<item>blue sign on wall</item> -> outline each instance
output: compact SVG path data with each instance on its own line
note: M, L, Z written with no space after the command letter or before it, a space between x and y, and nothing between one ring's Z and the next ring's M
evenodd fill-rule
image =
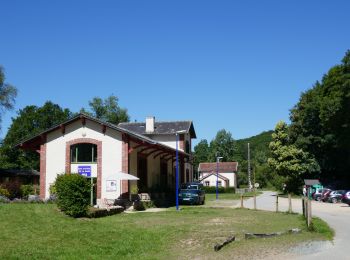
M83 176L87 177L91 177L91 166L86 166L87 165L83 166L78 166L78 173Z

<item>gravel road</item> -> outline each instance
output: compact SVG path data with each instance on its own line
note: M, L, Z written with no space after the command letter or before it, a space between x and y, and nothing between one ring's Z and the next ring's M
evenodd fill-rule
M313 215L321 218L327 222L335 231L335 238L333 242L313 242L293 248L288 252L276 258L279 259L319 259L350 259L350 247L348 247L350 240L350 227L349 223L350 219L350 208L347 204L337 203L339 204L326 203L313 201L312 206L312 211ZM275 192L264 192L263 194L257 197L257 209L275 211L276 207L275 205L276 199ZM292 208L293 212L302 213L302 204L301 199L292 199ZM279 198L279 211L288 211L288 198ZM244 200L244 207L249 208L253 208L253 199Z

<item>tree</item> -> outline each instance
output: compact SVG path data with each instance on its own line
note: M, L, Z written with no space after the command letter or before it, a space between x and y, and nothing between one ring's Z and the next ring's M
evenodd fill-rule
M0 163L4 169L5 168L39 169L39 157L37 153L13 148L13 146L17 144L25 138L29 138L70 118L73 114L67 109L63 109L58 105L48 101L41 107L33 106L28 106L18 111L16 118L12 118L12 123L3 141L3 144L0 150Z
M268 160L268 164L273 168L276 173L285 179L286 191L291 192L298 193L301 185L304 178L319 170L318 165L316 161L313 156L299 148L291 142L288 132L288 128L286 123L282 121L277 123L274 133L272 135L272 141L269 146L271 151L271 156Z
M197 174L199 163L206 162L208 162L208 157L210 152L208 143L206 139L202 139L194 148L194 170Z
M103 100L99 97L94 97L90 102L89 100L89 105L90 109L86 110L82 107L81 112L90 114L91 115L97 118L102 120L116 125L122 122L128 122L129 120L130 119L126 109L121 108L118 103L118 97L114 96L115 95L110 95L110 96Z
M3 112L6 110L12 110L15 102L15 99L17 95L17 89L13 86L7 83L5 83L5 75L3 71L3 69L0 65L0 124L2 119L1 114ZM1 125L0 128L1 130Z
M333 67L323 77L321 81L317 81L311 89L302 94L299 101L291 111L291 137L296 146L314 155L321 168L321 179L327 182L335 180L350 184L350 179L348 175L350 171L350 119L349 115L350 107L350 51L346 52L341 64Z
M221 161L225 162L230 161L234 161L234 155L237 148L236 143L236 142L233 138L231 133L226 131L227 130L221 129L223 130L218 131L215 138L210 142L210 151L209 158L208 158L211 162L215 162L216 160L217 155L221 157L223 157Z

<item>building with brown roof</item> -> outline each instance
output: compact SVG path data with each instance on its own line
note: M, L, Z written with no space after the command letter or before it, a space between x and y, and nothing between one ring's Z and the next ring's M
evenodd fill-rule
M199 181L205 186L216 186L216 182L218 181L218 187L237 187L237 180L238 162L219 162L218 165L215 161L214 163L200 163L198 169L199 177Z

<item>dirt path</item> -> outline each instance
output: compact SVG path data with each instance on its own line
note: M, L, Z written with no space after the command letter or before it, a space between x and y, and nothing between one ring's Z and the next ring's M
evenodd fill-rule
M350 219L350 206L341 203L337 204L318 202L312 202L312 209L313 215L320 217L328 223L335 231L335 238L333 243L327 242L316 242L310 243L293 248L288 252L275 259L350 259L350 249L348 246L350 239L350 227L349 223ZM275 200L276 202L275 192L264 192L261 196L257 197L257 209L275 211ZM293 212L302 213L302 206L301 199L292 199L292 206ZM288 199L284 198L279 198L279 211L288 211ZM244 202L244 206L248 208L253 208L253 199L250 199Z

